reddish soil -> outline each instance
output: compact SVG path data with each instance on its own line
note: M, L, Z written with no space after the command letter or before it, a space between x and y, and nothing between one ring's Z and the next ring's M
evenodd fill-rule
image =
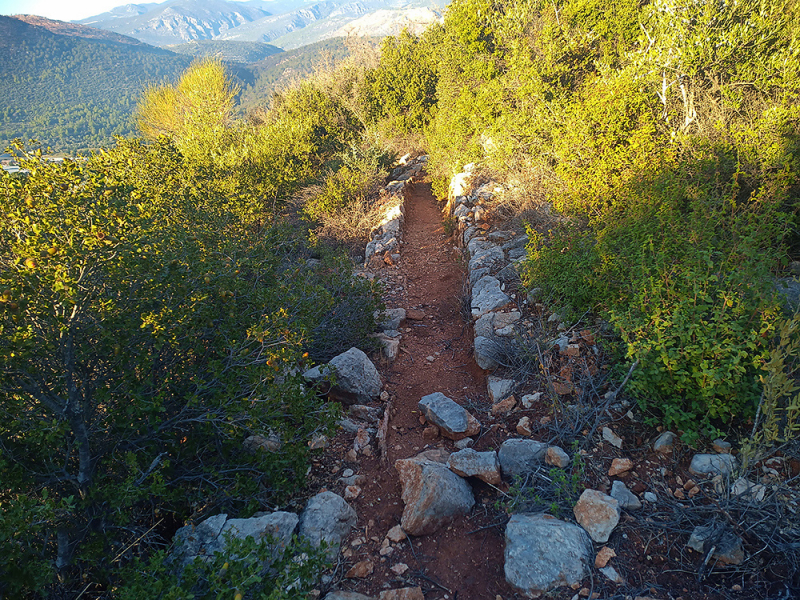
M384 589L421 585L426 599L490 599L515 597L503 575L503 548L504 514L491 507L497 492L480 483L474 485L477 504L470 515L456 520L450 527L430 535L403 541L388 558L379 556L380 545L390 528L400 523L403 508L401 489L393 461L410 457L426 449L441 447L453 452L453 442L438 436L426 439L417 404L426 393L441 392L479 415L487 411L486 374L472 359L472 330L461 314L464 273L459 261L460 254L444 231L440 210L427 183L414 183L406 197L406 211L401 263L375 272L385 283L387 308L402 307L412 313L402 327L401 351L395 362L378 362L385 388L391 396L392 407L387 439L388 459L384 464L378 456L360 457L358 463L347 462L344 455L352 446L352 435L339 435L315 470L321 482L346 468L367 476L361 496L349 502L358 512L359 525L348 542L361 537L366 543L342 548L346 556L337 577L361 560L371 560L375 572L365 579L342 578L334 588L376 595ZM494 443L493 434L480 437L474 447L482 451ZM396 576L389 568L403 562L410 568L403 576ZM331 488L341 494L341 482Z

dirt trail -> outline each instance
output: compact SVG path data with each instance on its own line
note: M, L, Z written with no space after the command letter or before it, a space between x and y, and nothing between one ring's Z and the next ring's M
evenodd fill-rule
M498 594L505 599L516 597L505 582L503 574L503 514L491 507L497 493L480 482L473 484L477 503L471 514L457 519L452 526L433 534L400 542L389 556L381 557L379 551L388 530L399 523L403 508L400 485L393 461L413 456L427 448L441 447L453 452L453 442L438 436L424 435L417 404L423 395L439 391L463 405L481 419L487 412L486 375L472 359L472 332L460 312L464 274L452 241L445 234L439 209L427 183L415 183L407 194L402 259L398 266L379 270L378 275L387 282L387 308L402 307L411 313L402 329L401 351L395 362L379 364L385 387L392 397L393 408L388 433L388 463L382 464L377 456L359 458L359 463L335 462L329 465L333 472L347 467L367 478L361 495L350 502L358 513L359 525L345 545L342 573L346 573L351 565L368 559L375 565L373 574L363 579L344 578L334 587L377 596L382 589L421 585L427 599L494 600ZM473 447L480 450L496 447L495 431L485 431ZM402 562L410 569L400 577L389 569Z

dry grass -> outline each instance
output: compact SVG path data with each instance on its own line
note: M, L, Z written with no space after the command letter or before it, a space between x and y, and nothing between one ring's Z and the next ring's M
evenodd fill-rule
M359 248L363 250L363 246L369 239L371 232L381 224L388 204L391 200L388 194L379 187L381 182L376 179L374 190L369 194L353 199L336 212L321 214L318 219L318 225L312 232L314 237L320 242L331 245L345 246L353 250ZM322 189L322 185L314 185L303 189L294 199L295 207L300 208L320 193Z
M506 189L501 193L494 196L487 204L491 211L503 220L508 220L517 225L528 223L534 226L538 230L545 231L554 225L560 219L552 210L548 200L546 191L558 186L559 182L553 173L541 167L519 168L508 173L504 178L507 183Z

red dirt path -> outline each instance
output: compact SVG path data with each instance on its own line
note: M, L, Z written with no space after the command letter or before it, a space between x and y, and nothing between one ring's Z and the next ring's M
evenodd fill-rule
M359 457L359 463L348 462L343 456L352 445L352 435L340 434L326 453L326 459L314 468L324 481L347 467L367 477L361 495L350 503L358 513L358 527L343 547L344 557L333 588L375 595L385 589L420 585L427 600L444 599L475 600L518 597L505 582L503 571L504 514L491 507L497 493L481 483L473 484L477 503L469 515L457 519L451 526L430 535L403 541L389 557L380 557L379 550L388 530L399 523L403 508L400 485L393 461L413 456L427 448L441 447L454 451L453 441L439 437L425 439L417 405L422 396L439 391L466 407L481 420L487 411L486 375L472 359L472 330L460 314L464 274L452 241L445 235L439 208L427 183L414 183L407 194L403 246L399 265L378 270L375 274L386 282L387 308L401 307L425 313L421 320L408 319L402 327L401 353L394 363L378 362L386 391L390 394L393 407L388 433L388 461L384 466L378 457ZM373 574L363 579L341 577L352 564L368 559L375 565ZM495 444L494 431L486 432L473 446L481 451ZM403 562L410 568L403 576L396 576L389 568ZM359 537L366 542L354 547L350 543ZM340 494L341 483L330 486Z

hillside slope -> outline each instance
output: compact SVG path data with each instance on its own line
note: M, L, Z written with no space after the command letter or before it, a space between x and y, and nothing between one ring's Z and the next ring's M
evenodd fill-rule
M0 142L4 147L14 138L33 138L56 149L75 151L81 148L107 146L113 142L113 136L131 134L130 116L143 89L149 83L174 78L191 63L192 58L147 45L96 37L76 37L81 30L75 29L68 35L52 33L51 28L31 24L17 18L0 16L0 48L7 58L0 66Z

